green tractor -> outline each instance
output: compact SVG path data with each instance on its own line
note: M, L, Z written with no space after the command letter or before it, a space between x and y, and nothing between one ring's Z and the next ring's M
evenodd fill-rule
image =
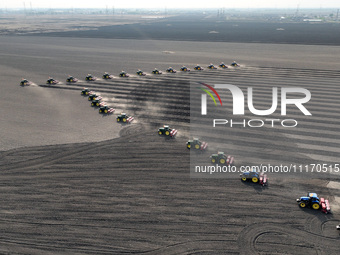
M229 67L223 62L222 61L219 65L220 69L221 68L227 69Z
M207 149L208 145L206 142L203 142L198 139L199 138L195 138L192 140L188 140L188 142L186 144L188 149L194 148L193 149L196 151L205 151Z
M211 163L215 164L228 165L233 165L234 163L234 157L233 157L229 155L228 156L223 152L218 152L217 154L213 154L210 156L211 162Z
M88 98L89 101L92 101L96 99L102 99L102 97L98 96L97 95L93 93L94 94L90 94Z
M83 95L87 96L92 94L94 92L90 90L91 89L85 88L81 91L81 95Z
M183 72L188 72L191 70L185 66L182 66L180 70Z
M110 73L105 72L102 77L105 81L106 80L113 79L114 78L113 75L108 74Z
M164 126L158 129L158 133L160 136L164 135L170 137L175 137L175 135L176 135L178 131L175 129L171 129L168 125L164 125Z
M155 68L152 72L152 74L162 74L162 71L159 70Z
M196 65L194 68L194 70L203 70L205 69L200 66L200 65Z
M124 71L122 71L121 73L120 71L119 77L129 77L129 74Z
M100 97L98 98L94 98L96 99L92 100L91 105L92 106L100 107L105 105L105 103L103 102L101 102L101 98Z
M139 70L135 73L139 76L146 76L146 74L141 70Z
M90 74L88 74L85 78L86 81L96 81L98 78Z
M169 67L166 71L166 72L171 73L176 73L177 71L171 67Z
M66 80L67 83L74 83L78 82L78 79L72 76L69 76Z
M110 114L114 112L116 110L106 105L103 106L102 105L99 109L99 113Z
M32 84L32 82L31 82L26 79L22 79L20 83L21 86L28 86Z
M131 116L129 116L125 113L121 113L121 114L117 116L117 122L126 123L130 123L135 119Z

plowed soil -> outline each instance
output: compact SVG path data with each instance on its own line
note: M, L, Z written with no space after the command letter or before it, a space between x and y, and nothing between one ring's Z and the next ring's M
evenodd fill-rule
M279 63L275 54L260 62L257 53L240 55L240 59L259 60L257 65L244 63L237 69L154 75L149 74L155 66L162 70L171 65L178 70L182 62L192 68L194 64L229 63L226 50L219 58L217 48L197 56L197 47L184 53L183 47L192 48L185 44L170 44L154 49L145 50L151 45L135 45L136 59L130 51L109 51L110 43L122 47L121 42L109 41L105 48L99 47L91 52L87 46L92 44L88 39L83 42L65 39L56 43L59 47L48 45L36 52L46 42L27 37L27 47L15 38L2 38L2 66L10 70L5 79L4 88L14 101L19 102L28 95L36 94L35 104L51 107L45 110L50 113L56 106L60 115L43 115L44 109L37 107L37 112L30 111L30 118L46 125L31 127L14 116L28 107L19 106L12 116L4 115L11 125L2 121L3 140L10 144L18 139L9 132L11 128L25 132L17 146L8 146L0 153L0 200L0 253L9 254L221 254L338 254L340 239L335 227L340 221L337 199L340 195L338 174L313 174L305 178L286 178L281 175L271 176L268 188L234 179L190 179L190 156L184 144L190 136L190 82L197 80L209 82L257 83L260 91L273 85L282 86L292 83L311 89L315 98L309 107L315 114L314 121L302 119L303 127L288 136L285 132L270 133L247 130L232 131L229 137L224 137L219 142L234 155L239 164L261 161L280 163L305 163L314 158L318 162L337 163L339 99L339 73L335 66L327 63L334 55L328 54L321 60L326 64L317 68L297 54L289 62ZM333 214L299 208L295 199L306 194L308 190L330 199ZM115 115L103 117L79 93L84 86L100 93L108 104L116 109ZM80 79L89 71L98 77L105 71L112 71L116 78L109 81L100 80L90 83L82 81L73 85L65 84L67 70ZM180 131L174 140L158 136L157 128L167 123ZM35 86L20 88L11 76L18 71L25 72L26 78L35 82ZM115 121L116 114L123 111L136 117L131 125L122 126ZM42 135L40 143L30 140L29 133L40 128L49 132ZM74 137L77 127L72 121L85 122L84 132L89 135ZM64 83L49 87L44 84L50 74ZM133 75L129 78L118 78L119 65ZM19 49L28 62L27 67L14 56ZM146 77L133 76L138 67L149 73ZM217 134L205 134L205 140L216 140ZM276 53L283 55L293 49L284 47ZM266 148L272 139L281 146ZM175 54L165 55L162 50L172 50ZM13 119L17 120L24 128L13 125ZM201 161L209 160L208 154L202 154ZM43 95L53 95L47 103ZM330 180L335 181L335 185L327 186ZM314 49L316 55L325 51ZM264 103L270 102L270 98L263 98ZM63 136L69 134L69 143ZM75 57L68 54L78 51ZM59 125L61 118L66 122ZM9 109L4 103L2 108ZM27 114L21 117L26 120Z

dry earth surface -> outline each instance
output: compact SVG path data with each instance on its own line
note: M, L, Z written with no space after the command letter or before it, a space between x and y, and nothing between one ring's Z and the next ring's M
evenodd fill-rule
M339 174L314 174L299 176L271 175L268 188L242 183L238 178L204 179L190 179L190 156L184 144L190 136L190 83L201 80L211 84L219 82L231 82L244 88L250 84L265 94L273 86L297 85L311 90L313 97L309 106L314 119L301 118L301 127L289 132L283 131L240 129L230 130L230 134L222 136L218 133L198 134L213 145L211 150L222 149L234 155L237 165L263 162L284 163L338 163L339 128L339 48L328 46L278 45L124 40L1 36L0 40L1 108L1 144L0 165L1 169L0 252L4 254L212 254L338 254L340 239L335 227L339 222ZM196 64L206 65L223 61L228 65L234 59L243 65L237 69L170 74L151 76L150 71L156 67L163 70L172 65L177 71L183 63L191 68ZM307 209L302 211L295 202L296 197L304 195L309 190L330 199L334 214L327 215ZM101 94L116 110L114 116L100 116L79 93L84 85ZM179 130L178 138L169 140L157 135L157 128L165 122ZM125 128L114 121L116 113L123 111L132 114L137 120ZM116 76L113 80L87 83L83 80L88 72L100 77L105 70ZM149 74L145 77L118 78L118 73L123 69L133 75L139 67ZM49 75L64 82L55 86L46 86L45 82ZM23 88L18 85L22 76L33 81L35 85ZM257 94L255 98L261 106L267 106L271 99ZM67 74L80 78L81 82L71 85L65 83ZM201 162L209 161L208 153L196 158Z

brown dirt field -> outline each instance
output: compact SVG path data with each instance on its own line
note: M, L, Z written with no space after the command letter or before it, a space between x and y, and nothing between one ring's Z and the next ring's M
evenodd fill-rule
M88 83L83 81L73 85L44 86L43 75L35 74L37 87L29 87L17 94L18 99L36 89L57 95L52 104L60 98L72 98L86 114L88 120L98 117L98 113L90 107L86 99L79 95L81 88L86 86L98 92L119 111L125 111L136 117L136 122L124 128L118 128L120 137L112 139L55 145L45 145L4 150L0 154L1 182L0 237L0 253L9 254L222 254L338 254L340 239L335 227L340 221L336 200L340 195L339 188L333 183L327 187L328 180L339 181L339 175L311 175L306 179L271 175L268 189L232 178L210 179L190 179L190 155L184 144L190 136L190 98L189 89L190 81L205 80L213 82L225 81L257 84L261 91L279 81L278 86L293 81L312 89L320 97L311 103L311 109L317 112L314 124L303 119L305 125L291 137L278 136L259 131L257 138L250 130L233 132L231 137L223 137L220 143L231 150L239 162L250 162L254 159L272 160L278 163L289 160L292 155L295 162L306 162L315 155L328 156L331 163L337 158L336 145L340 142L337 130L339 74L337 70L321 69L271 67L259 66L244 66L239 69L204 71L199 73L138 77ZM313 191L330 199L334 209L333 214L325 215L318 211L300 209L294 200L308 191ZM157 128L166 122L180 131L175 140L157 136ZM124 64L138 65L146 71L154 67L155 60L146 58L147 68L142 66L137 52L137 60ZM264 149L269 142L265 135L276 138L277 144L284 146L276 150L272 148ZM64 77L64 67L60 65L55 78ZM219 134L206 134L205 138L214 141ZM320 125L319 120L326 121L326 125ZM269 98L264 98L263 104L268 103ZM206 154L198 159L204 162ZM198 59L192 58L189 63L193 63ZM96 66L98 74L102 66ZM54 53L56 62L59 55ZM2 124L5 130L10 127ZM134 66L128 72L133 73ZM73 108L65 107L69 112ZM38 73L35 66L30 66ZM323 87L317 85L322 81ZM81 111L75 107L73 111Z

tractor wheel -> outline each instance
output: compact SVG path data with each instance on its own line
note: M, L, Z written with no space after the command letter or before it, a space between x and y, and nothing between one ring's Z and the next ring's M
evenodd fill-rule
M162 135L162 131L158 131L158 134L161 135Z
M103 112L101 111L103 110L99 110L99 113Z
M120 118L117 118L117 122L120 122Z
M126 118L123 118L123 122L126 122Z
M200 149L200 145L196 144L195 147L195 149Z
M225 164L226 160L223 158L221 158L219 162L221 163L219 164Z
M216 161L216 159L212 158L211 161L213 163L217 162Z
M260 180L256 177L253 177L252 180L252 182L256 183Z
M108 110L106 109L103 111L106 113L108 113Z
M90 93L86 92L85 95L88 95Z
M306 203L304 202L300 202L299 205L301 208L305 208L306 207Z
M96 104L92 103L90 104L93 106Z
M187 148L190 149L191 147L190 143L189 145L188 143Z
M99 106L99 103L96 103L96 106Z
M167 130L165 133L166 136L169 136L170 134L169 130L168 132Z
M247 182L247 178L244 176L240 179L245 182L246 180Z
M89 99L88 97L88 101L91 101L90 97Z
M320 207L321 206L317 203L313 203L312 206L312 207L314 210L318 210Z

